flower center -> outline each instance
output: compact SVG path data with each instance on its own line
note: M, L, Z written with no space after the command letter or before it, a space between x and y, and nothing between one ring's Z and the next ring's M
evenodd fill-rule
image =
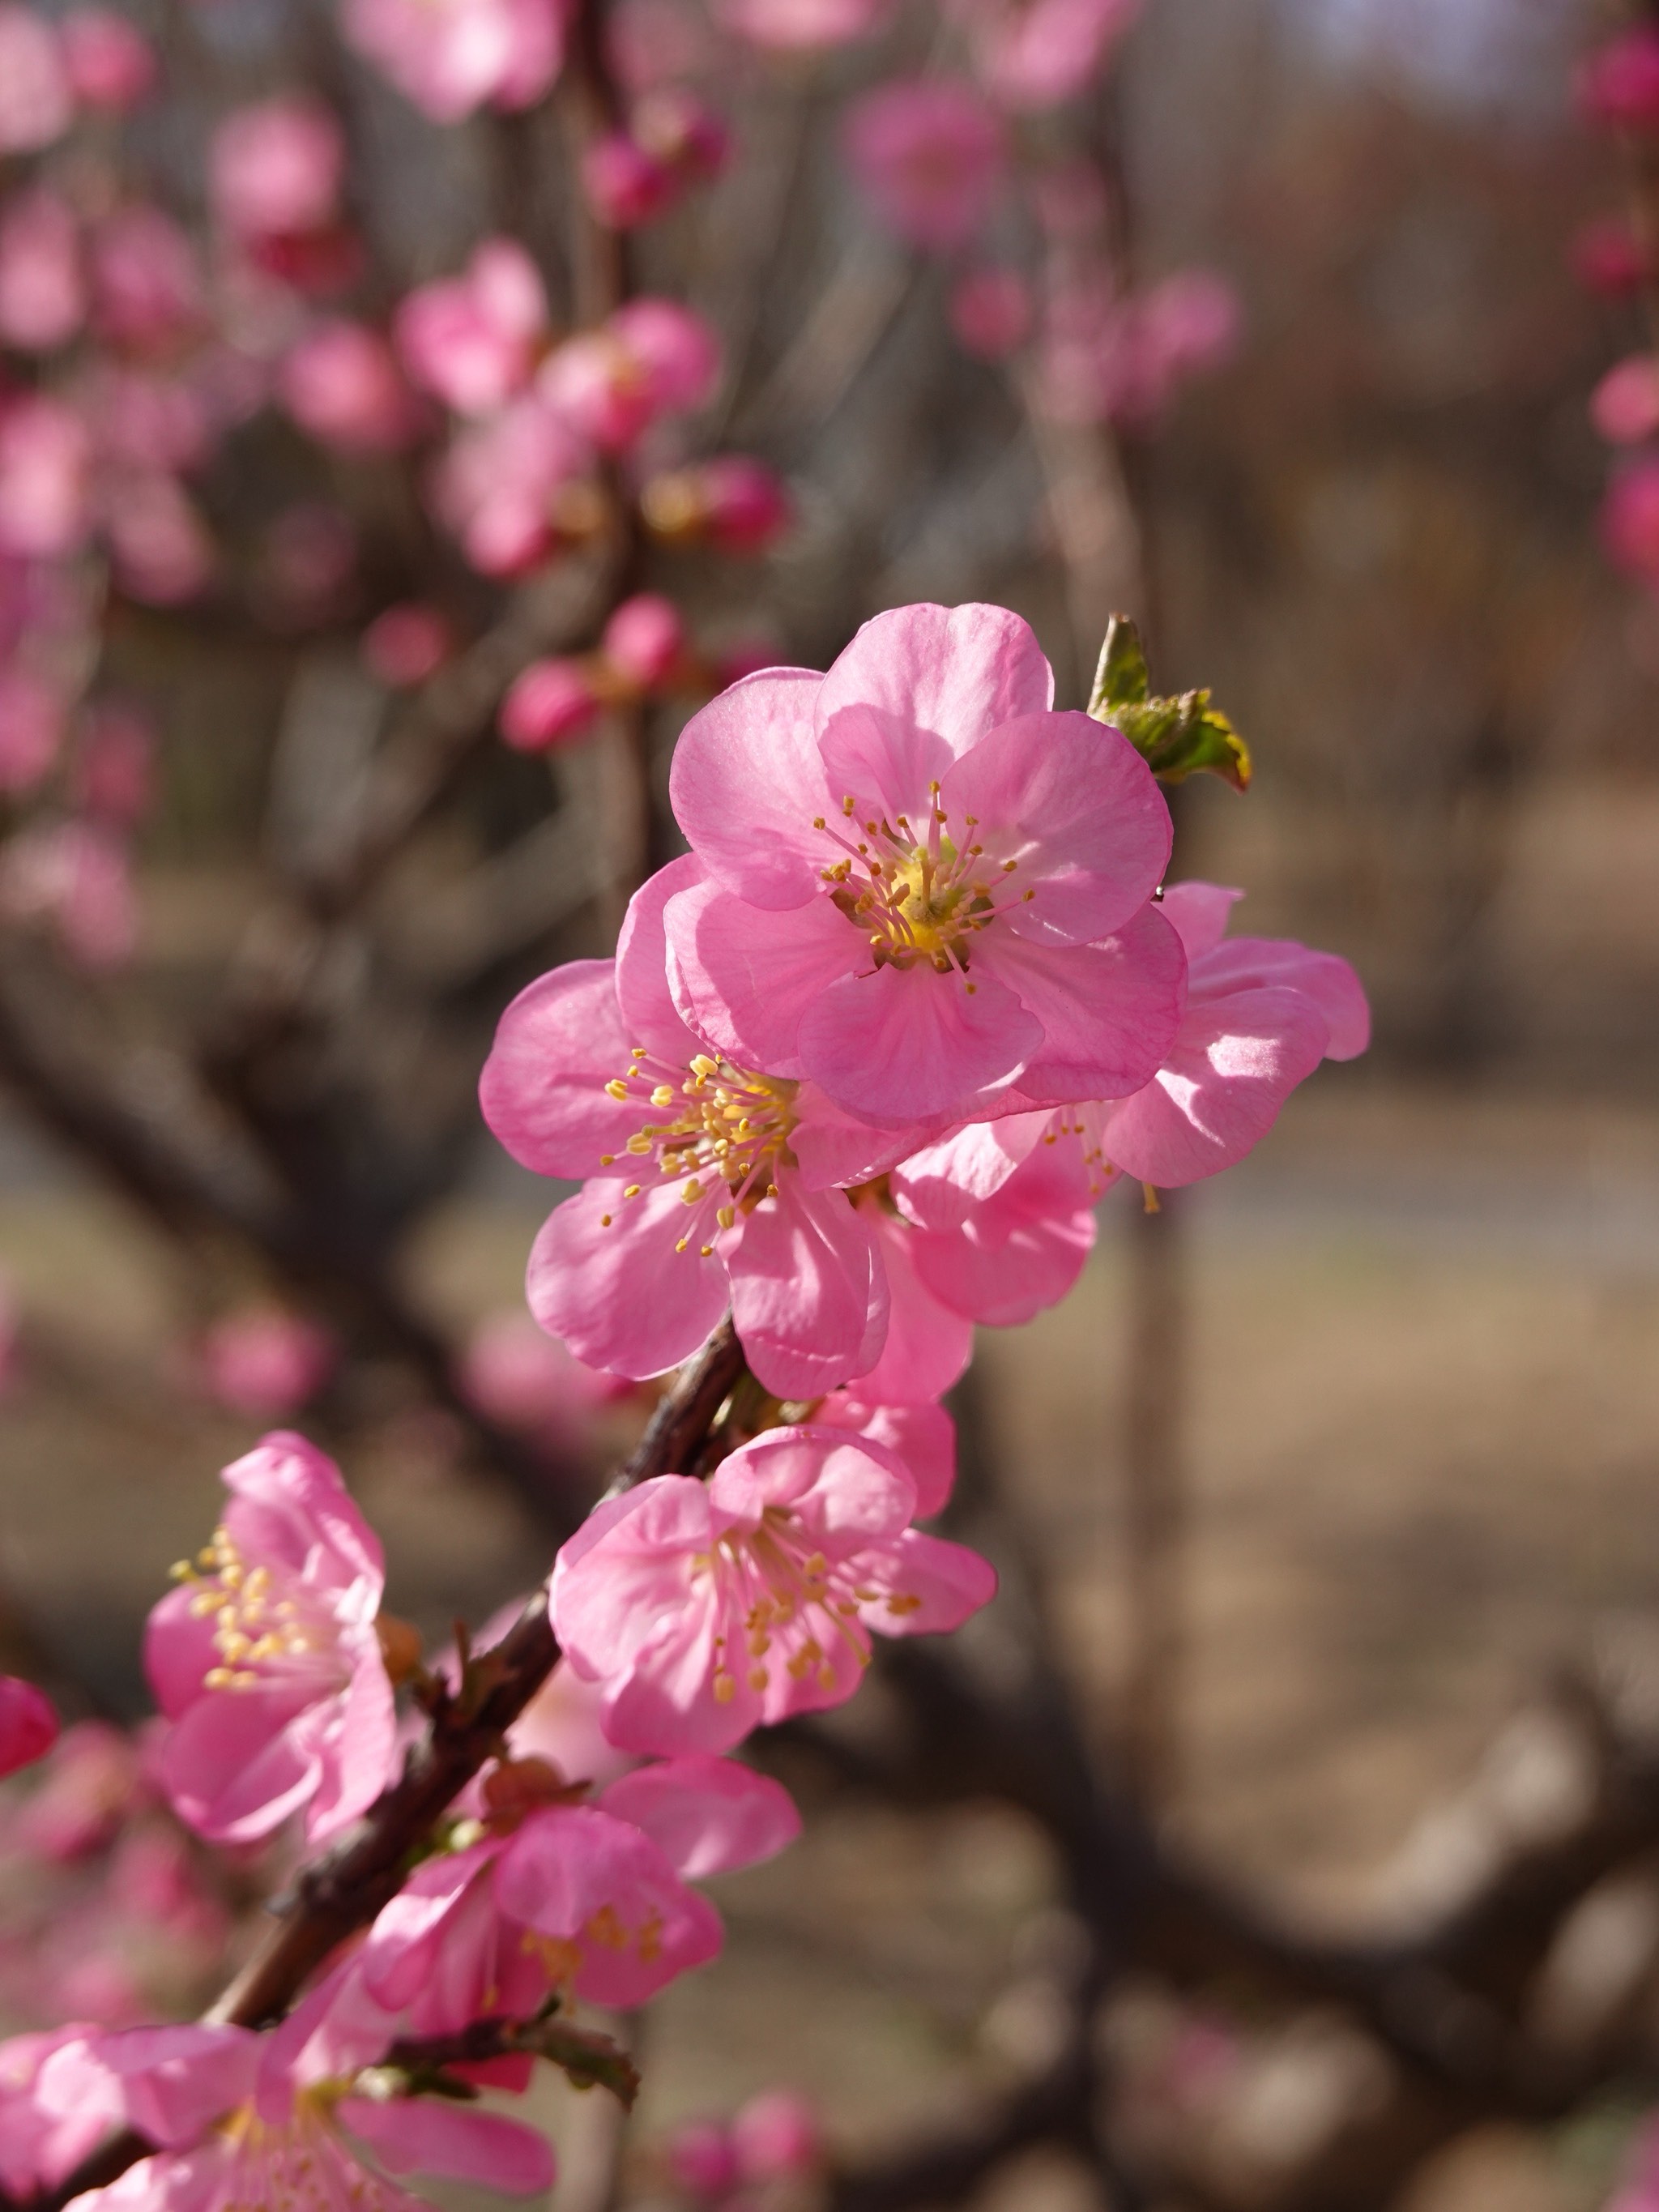
M206 1688L242 1691L270 1685L278 1679L325 1675L343 1686L349 1673L338 1656L335 1621L304 1584L289 1575L275 1577L269 1565L247 1567L228 1528L222 1523L195 1560L175 1563L173 1578L200 1584L190 1603L196 1618L216 1617L213 1641L221 1660L203 1677Z
M819 872L836 906L866 935L877 968L884 964L907 969L926 962L939 973L969 969L972 938L1009 908L997 904L998 890L1018 869L1018 860L989 860L976 836L977 817L963 817L963 843L952 836L936 781L929 785L930 804L925 834L919 834L907 815L860 820L851 793L841 802L846 832L819 816L812 824L840 848L842 857ZM1030 901L1036 892L1027 889L1021 898Z
M715 1054L698 1054L686 1068L673 1068L641 1047L635 1047L625 1075L608 1080L604 1089L618 1102L634 1101L663 1113L662 1120L646 1121L627 1141L623 1151L665 1180L680 1179L682 1201L693 1211L675 1249L684 1251L697 1242L702 1257L713 1253L712 1237L776 1192L776 1169L795 1164L787 1143L794 1121L793 1103L799 1085L743 1070ZM623 1200L638 1198L645 1185L635 1182L623 1189ZM604 1154L599 1166L613 1168L620 1156Z
M693 1574L710 1574L720 1588L729 1613L741 1617L743 1652L737 1651L735 1636L718 1635L714 1639L716 1661L710 1687L717 1703L728 1704L736 1694L735 1665L742 1665L750 1689L761 1693L771 1680L771 1665L781 1663L793 1680L812 1679L822 1690L833 1690L836 1677L832 1655L838 1643L850 1651L860 1669L871 1662L870 1635L860 1616L861 1607L885 1595L860 1582L854 1561L831 1561L808 1540L796 1516L787 1507L768 1506L755 1529L727 1531L710 1552L693 1556ZM908 1593L885 1594L887 1610L898 1617L915 1610L921 1600Z

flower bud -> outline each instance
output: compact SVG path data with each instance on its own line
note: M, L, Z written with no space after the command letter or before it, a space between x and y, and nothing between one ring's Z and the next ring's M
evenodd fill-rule
M1652 272L1649 258L1627 224L1619 217L1601 217L1583 227L1572 242L1570 258L1574 275L1586 290L1606 297L1623 298L1638 290Z
M124 15L102 6L88 6L72 9L62 19L59 27L64 67L76 100L85 106L120 113L139 104L154 88L157 74L155 57L147 40Z
M669 541L707 542L726 552L751 553L763 550L786 528L793 515L787 493L775 472L757 459L743 455L724 455L696 466L659 476L647 483L641 496L641 511L649 529Z
M627 229L643 224L666 211L678 196L680 186L672 168L623 130L603 135L585 150L581 164L581 183L590 207L598 222L610 229Z
M536 660L525 669L508 690L501 709L499 726L504 741L515 750L529 752L550 750L570 742L586 732L599 709L600 699L589 672L580 659L558 656Z
M728 2132L718 2121L688 2121L672 2131L665 2145L665 2158L671 2176L678 2186L693 2197L713 2201L725 2196L738 2180L738 2160Z
M657 593L639 593L620 605L605 626L601 642L601 652L611 668L634 689L648 692L663 684L681 657L684 635L678 612L670 600Z
M1590 398L1589 411L1593 426L1602 439L1617 445L1639 444L1659 430L1659 358L1643 353L1620 362L1601 379Z
M0 1776L9 1774L40 1758L58 1738L58 1717L48 1698L33 1684L19 1678L0 1675Z
M822 2130L816 2111L805 2098L785 2088L757 2094L740 2109L732 2123L731 2139L742 2179L749 2182L766 2182L809 2173L821 2164L824 2154Z
M1608 127L1642 131L1659 128L1659 28L1644 25L1612 40L1590 56L1579 72L1576 88L1580 112L1592 123Z
M415 686L426 681L453 653L455 641L448 619L435 607L413 600L392 606L368 625L359 644L364 664L384 684L394 689Z
M950 313L952 330L966 352L989 362L1003 360L1018 349L1030 331L1033 311L1028 285L1017 270L1008 267L986 266L969 272L957 284L951 295Z

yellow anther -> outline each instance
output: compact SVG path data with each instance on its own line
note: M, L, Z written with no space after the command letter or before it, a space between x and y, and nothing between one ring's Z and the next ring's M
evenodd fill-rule
M656 1086L651 1093L651 1103L656 1107L665 1108L673 1103L676 1095L672 1086L665 1083Z
M599 1159L599 1164L603 1167L608 1167L614 1163L615 1154L602 1154Z
M703 1187L697 1177L693 1176L685 1182L681 1192L682 1201L689 1206L697 1203L703 1195Z
M825 817L818 817L813 818L812 827L816 830L821 830L826 828Z
M1018 860L1011 859L1002 863L1002 867L1005 873L1012 872L1018 867Z
M735 1224L736 1216L736 1207L731 1205L720 1206L716 1215L720 1228L728 1230Z
M652 1149L652 1139L642 1132L632 1134L626 1143L625 1150L630 1156L640 1157L648 1154Z
M640 1194L641 1186L635 1183L624 1187L623 1196L625 1200L632 1200Z
M197 1579L198 1570L188 1559L173 1562L169 1570L170 1577L175 1581L181 1582Z
M605 1091L612 1097L619 1102L625 1102L629 1095L626 1085L619 1079L611 1079L603 1086Z
M729 1672L719 1668L713 1677L713 1695L717 1704L725 1705L731 1703L736 1693L736 1680Z
M613 1216L608 1212L601 1216L601 1226L608 1227L612 1224Z
M710 1244L704 1244L700 1247L700 1256L706 1258L713 1255L714 1248Z
M748 1669L747 1679L750 1688L756 1692L763 1692L768 1686L769 1677L768 1669L763 1666L757 1664Z

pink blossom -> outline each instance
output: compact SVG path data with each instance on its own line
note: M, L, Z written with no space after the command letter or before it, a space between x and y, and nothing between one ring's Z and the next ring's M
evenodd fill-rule
M394 319L393 335L400 357L413 382L463 415L487 415L498 409L526 385L548 324L547 303L540 276L528 254L514 240L503 237L487 240L476 249L463 276L420 287L404 300Z
M717 64L716 41L702 11L685 0L620 0L608 11L605 27L609 58L619 80L629 91L639 92L697 76Z
M726 553L753 554L766 549L790 525L793 509L787 489L775 471L756 459L740 454L723 454L701 464L652 477L643 488L641 503L645 520L655 534L672 543L707 543Z
M1589 400L1590 420L1599 434L1611 443L1624 445L1641 443L1659 429L1659 359L1650 354L1639 354L1620 362L1600 380Z
M1625 2171L1620 2185L1605 2207L1605 2212L1656 2212L1659 2205L1659 2126L1650 2116L1639 2126L1626 2153Z
M231 1502L199 1565L151 1612L145 1663L159 1706L173 1725L162 1747L160 1773L176 1811L200 1833L223 1843L257 1839L304 1808L307 1838L314 1844L343 1831L372 1802L387 1778L396 1737L392 1692L374 1626L384 1583L381 1547L351 1500L333 1463L299 1436L276 1432L223 1472Z
M73 96L59 33L31 7L19 4L0 5L0 155L29 154L44 149L63 135L73 118Z
M599 1507L557 1556L550 1603L556 1632L574 1670L604 1686L605 1733L620 1746L643 1752L720 1751L738 1742L756 1726L844 1702L856 1690L871 1655L871 1633L904 1634L951 1629L988 1601L996 1588L993 1569L973 1552L911 1529L917 1494L908 1473L878 1445L810 1426L772 1430L724 1460L707 1483L678 1475L660 1476Z
M565 746L587 732L599 714L602 702L584 662L569 657L551 657L531 662L516 678L504 697L500 717L500 731L506 743L516 750L538 753Z
M209 188L215 219L234 236L247 240L319 231L332 223L337 214L345 163L345 142L338 119L325 103L307 95L286 95L234 110L215 129L208 158Z
M24 792L43 781L58 754L65 723L65 703L59 688L15 663L0 666L0 792Z
M17 2035L0 2042L0 2187L19 2202L58 2187L100 2143L108 2128L103 2112L96 2108L47 2112L36 2100L35 2091L41 2068L56 2050L82 2040L89 2031L76 2023L46 2032Z
M702 875L694 859L663 869L632 900L615 962L573 962L532 983L505 1012L480 1087L485 1119L514 1158L540 1173L586 1180L582 1191L554 1211L532 1249L527 1289L535 1317L591 1365L641 1378L688 1358L730 1304L752 1369L780 1396L809 1399L872 1367L886 1332L887 1294L869 1217L837 1186L864 1182L915 1147L915 1131L877 1131L849 1119L810 1084L774 1080L714 1054L677 1014L665 975L664 906Z
M1033 0L1023 6L1015 0L970 0L963 13L976 72L988 90L1003 106L1017 112L1038 112L1076 97L1097 77L1110 52L1134 19L1139 0Z
M1163 903L1188 952L1188 989L1179 1033L1156 1079L1132 1097L1000 1121L961 1132L902 1164L892 1179L898 1200L913 1219L933 1227L954 1220L973 1221L987 1192L1015 1190L1010 1164L1029 1177L1054 1146L1050 1172L1076 1176L1079 1196L1097 1194L1121 1172L1153 1187L1177 1187L1218 1172L1243 1157L1270 1129L1289 1093L1326 1057L1346 1060L1364 1052L1369 1041L1369 1014L1363 990L1347 962L1290 941L1224 937L1230 908L1241 894L1194 881L1170 887ZM938 1293L957 1297L966 1273L958 1260L946 1269L930 1263L927 1237L919 1242L923 1274Z
M277 2036L264 2039L241 2027L212 2025L137 2028L64 2040L39 2066L33 2093L36 2106L51 2118L98 2112L105 2125L131 2126L157 2148L116 2181L76 2199L85 2212L149 2212L161 2204L209 2212L303 2202L331 2208L371 2203L378 2212L424 2212L423 2203L385 2178L390 2173L426 2172L525 2195L544 2191L553 2181L553 2155L541 2134L513 2119L440 2099L373 2097L355 2081L362 2061L332 2075L294 2062L294 2025L307 2026L316 2009L314 1995Z
M216 563L215 548L202 517L175 477L162 469L109 472L101 485L101 520L120 586L132 598L150 605L174 605L193 599L210 582Z
M891 12L890 0L716 0L716 14L724 27L763 50L784 52L827 52L869 36L882 27Z
M842 1428L870 1439L902 1462L916 1490L916 1518L927 1519L944 1510L954 1486L957 1455L956 1431L952 1417L941 1405L932 1401L883 1403L870 1394L863 1379L827 1394L813 1408L810 1416L814 1426ZM901 1289L901 1304L905 1303L907 1286Z
M634 137L647 152L672 171L679 182L713 178L723 170L731 153L731 137L721 118L695 94L683 86L665 84L647 91L634 110L630 123Z
M1613 298L1624 298L1638 290L1650 274L1650 260L1623 217L1601 217L1585 224L1574 237L1571 254L1571 267L1579 283L1589 291Z
M408 443L418 426L418 416L386 340L364 323L338 318L316 325L288 354L278 374L278 388L283 404L296 422L312 435L347 453L394 452Z
M434 471L429 493L438 519L456 536L471 566L487 575L518 574L546 557L558 539L561 502L589 469L591 456L585 441L539 399L526 396L491 421L464 430L455 438Z
M156 207L139 203L116 211L94 228L90 242L94 325L101 337L119 345L146 352L168 349L199 323L203 312L202 279L194 249L181 227Z
M83 714L74 763L74 795L77 806L114 824L131 825L147 813L153 796L155 732L149 720L138 708L116 698L106 698L89 704Z
M1137 298L1121 299L1104 269L1084 276L1059 291L1049 301L1043 337L1040 397L1045 412L1063 421L1109 420L1145 428L1166 408L1186 378L1219 366L1234 349L1238 326L1237 301L1225 282L1202 270L1177 272Z
M87 312L87 292L81 261L78 227L72 211L64 201L46 188L37 188L12 197L0 218L0 340L28 353L48 351L65 343L80 328Z
M862 96L848 109L845 145L854 173L882 220L899 238L924 250L947 251L964 246L977 234L990 213L1006 164L1003 127L975 89L964 80L939 78L888 83Z
M1029 333L1033 316L1030 289L1018 270L1007 266L986 265L967 273L952 289L950 307L951 327L964 349L977 357L992 361L1002 360L1018 349Z
M23 1850L55 1863L79 1861L112 1844L124 1822L152 1801L137 1744L108 1723L86 1720L64 1731L20 1812L14 1833Z
M508 111L530 107L550 88L562 67L568 9L563 0L346 0L343 22L347 37L404 94L437 122L456 123L485 103Z
M0 1675L0 1778L14 1772L41 1758L52 1747L58 1735L58 1719L48 1698L33 1683L20 1678Z
M1642 458L1616 475L1608 488L1601 510L1601 528L1604 548L1616 567L1659 591L1659 459Z
M739 2177L737 2158L728 2130L717 2120L695 2119L682 2124L672 2131L664 2148L664 2161L672 2181L684 2192L712 2203L724 2198L737 2186Z
M46 394L26 394L0 401L0 550L21 555L52 557L75 551L84 543L91 526L90 489L91 443L80 415L63 401Z
M583 152L580 168L582 187L590 209L599 223L612 229L627 229L650 221L665 212L680 195L681 183L673 167L641 144L629 131L618 130L600 135Z
M763 2092L748 2100L732 2118L731 2134L739 2173L744 2181L763 2184L811 2173L823 2164L824 2154L823 2125L816 2107L799 2093L781 2088Z
M452 625L441 611L425 603L410 601L388 608L365 629L360 647L365 664L378 678L390 688L412 687L423 683L450 659L457 645Z
M0 909L18 919L47 923L54 930L70 959L92 971L117 968L131 957L137 944L138 919L129 849L124 839L94 820L70 820L31 823L0 851Z
M631 688L647 692L659 687L671 677L684 650L684 625L672 601L658 593L637 593L622 603L607 621L601 640L600 651L608 665Z
M349 516L341 507L325 501L301 501L284 508L268 526L261 552L260 594L268 619L286 626L318 623L342 611L356 579L359 542Z
M618 2008L635 2006L719 1952L723 1935L718 1914L688 1883L772 1857L799 1833L799 1814L781 1784L726 1759L693 1755L641 1767L608 1784L593 1803L538 1805L478 1843L422 1866L372 1926L358 1970L364 1995L398 2021L399 2033L418 2036L453 2033L486 2009L520 2017L538 2009L550 1993L565 1990L586 2002Z
M1579 71L1577 89L1580 111L1594 123L1640 131L1659 127L1659 30L1644 24L1611 40L1591 56Z
M482 1322L470 1337L461 1364L461 1384L469 1400L493 1419L511 1429L540 1432L568 1442L579 1437L596 1411L629 1391L628 1381L583 1365L517 1307Z
M580 333L551 353L538 374L538 388L548 405L578 433L606 452L625 452L658 418L700 408L712 397L721 371L719 337L701 317L666 299L641 298L620 307L598 331Z
M263 1420L295 1413L314 1396L337 1364L338 1347L330 1333L301 1316L272 1308L228 1315L206 1329L199 1346L198 1364L202 1384L210 1396L230 1411Z
M77 379L73 395L101 461L144 473L181 471L198 466L211 453L219 428L207 393L179 376L105 359L94 362Z
M1000 608L922 606L890 611L867 623L828 672L773 670L735 685L688 723L675 754L670 792L681 827L709 872L669 902L666 927L681 1012L721 1053L774 1079L809 1079L848 1113L875 1124L944 1122L1009 1110L1012 1097L1121 1097L1141 1087L1158 1066L1177 1022L1183 964L1178 941L1149 901L1170 850L1169 814L1149 769L1125 739L1085 715L1052 711L1053 675L1029 627Z
M75 98L82 105L115 113L123 113L141 103L154 88L158 74L155 55L149 42L127 17L112 9L94 5L70 9L59 25L64 61Z

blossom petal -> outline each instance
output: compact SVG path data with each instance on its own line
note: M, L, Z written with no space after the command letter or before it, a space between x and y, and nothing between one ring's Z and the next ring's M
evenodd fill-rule
M1160 904L1162 911L1180 935L1189 963L1214 949L1224 937L1232 906L1245 896L1243 891L1196 879L1166 885Z
M1052 1116L1044 1109L970 1124L909 1156L890 1176L890 1188L903 1215L918 1226L940 1230L962 1226L975 1206L997 1191L1043 1136Z
M972 1348L973 1324L942 1304L921 1281L915 1265L914 1231L891 1217L872 1209L890 1297L889 1331L880 1358L863 1376L854 1378L860 1396L885 1404L903 1405L935 1401L958 1379L967 1366Z
M666 1065L684 1068L704 1046L704 1040L687 1029L675 1004L668 980L668 953L663 913L670 898L704 881L705 871L694 855L684 855L659 868L631 897L619 934L616 965L616 1000L629 1048L636 1041Z
M1007 872L1004 898L1012 901L1003 926L1022 937L1049 944L1080 944L1103 938L1129 920L1156 889L1169 859L1173 833L1168 807L1146 763L1121 735L1080 713L1021 716L993 730L944 777L939 804L960 842L969 833L957 826L975 817L974 838L983 845L987 863Z
M422 2172L476 2182L510 2194L532 2195L550 2189L556 2172L553 2150L540 2132L511 2118L442 2099L415 2097L383 2100L350 2095L336 2106L338 2119L352 2133L371 2147L379 2163L392 2174Z
M919 1279L941 1304L981 1324L1017 1327L1061 1299L1072 1289L1095 1242L1096 1223L1083 1164L1076 1146L1038 1147L1000 1189L980 1206L961 1231L943 1234L917 1230L912 1237L913 1261Z
M258 1689L205 1693L173 1724L162 1743L159 1761L162 1783L175 1813L200 1834L219 1843L249 1843L268 1835L314 1793L325 1769L315 1732L299 1726L311 1710L311 1689L278 1692Z
M535 1318L587 1364L638 1379L664 1372L691 1355L720 1320L726 1304L726 1274L719 1258L703 1258L695 1241L678 1252L689 1215L678 1182L653 1185L629 1200L619 1179L596 1179L553 1212L535 1240L527 1271L526 1296Z
M307 1812L307 1842L317 1846L343 1832L374 1802L393 1773L398 1731L392 1688L372 1630L343 1696L338 1700L329 1727L328 1752L318 1790Z
M1182 1000L1185 964L1177 935L1150 902L1125 927L1097 945L1048 946L989 933L975 955L975 975L988 970L1018 994L1025 1010L1042 1025L1042 1037L1004 1098L1009 1108L1121 1097L1140 1088L1154 1073L1176 1036Z
M1293 941L1243 937L1226 940L1204 957L1200 981L1206 994L1254 985L1294 989L1315 1003L1328 1027L1326 1056L1340 1060L1354 1058L1366 1050L1370 1041L1370 1011L1364 989L1352 966L1339 956L1310 949Z
M710 1480L710 1497L720 1510L756 1526L768 1507L787 1504L825 1550L839 1553L896 1534L915 1516L915 1485L902 1463L878 1443L850 1437L844 1430L805 1425L769 1431L722 1461Z
M823 678L817 672L787 668L764 671L739 680L689 720L676 744L670 780L672 808L694 852L721 884L757 907L778 910L800 905L819 890L817 869L823 865L822 839L811 824L832 807L815 740L814 707Z
M1286 1097L1321 1062L1329 1034L1322 1013L1312 1000L1294 990L1243 988L1190 1000L1179 1037L1156 1079L1141 1091L1113 1105L1104 1118L1103 1141L1107 1158L1138 1180L1157 1186L1177 1187L1213 1174L1241 1159L1270 1129Z
M639 1826L654 1841L679 1875L689 1881L738 1870L771 1858L795 1840L802 1829L799 1813L782 1784L733 1760L696 1753L642 1766L611 1784L599 1800L601 1809Z
M885 1305L885 1280L875 1267L867 1223L841 1191L807 1192L785 1170L776 1191L744 1219L726 1253L733 1322L752 1370L768 1390L782 1398L813 1398L844 1379L855 1366L868 1329L872 1304Z
M990 1563L969 1548L910 1528L892 1546L860 1562L860 1582L883 1593L860 1607L866 1626L888 1636L953 1631L996 1595L997 1576Z
M629 1041L617 1002L614 962L576 961L545 974L519 994L503 1013L480 1081L480 1102L485 1122L514 1158L537 1173L579 1180L593 1173L603 1153L619 1153L641 1121L639 1103L616 1101L603 1087L627 1066Z
M808 1191L866 1182L893 1168L914 1149L922 1132L914 1128L881 1129L848 1114L815 1085L804 1083L794 1101L794 1119L788 1143L799 1165L800 1184Z
M376 1608L384 1580L384 1554L380 1541L351 1498L337 1465L302 1435L276 1430L264 1436L255 1448L223 1470L222 1479L234 1495L224 1518L245 1553L271 1557L302 1573L309 1583L338 1591L362 1583L370 1618Z
M684 1020L732 1060L776 1077L793 1079L802 1074L797 1040L801 1018L824 989L857 964L867 951L862 939L826 896L813 898L787 912L763 911L710 882L678 893L667 904L665 918L674 999Z
M896 1405L871 1403L848 1389L829 1395L812 1413L813 1425L842 1426L884 1447L902 1463L915 1486L915 1518L927 1518L942 1510L953 1490L957 1460L956 1425L951 1414L939 1404Z
M700 1632L708 1641L707 1601L693 1589L688 1564L693 1554L708 1548L721 1526L712 1508L710 1491L693 1478L676 1474L653 1478L611 1504L618 1507L598 1537L583 1546L579 1537L561 1548L552 1577L550 1610L555 1632L574 1670L591 1680L609 1677L631 1662L663 1620L704 1624Z
M878 1123L915 1124L971 1113L987 1089L1016 1074L1042 1042L1042 1028L1006 983L981 968L977 958L971 981L957 973L940 974L927 964L906 969L885 964L869 975L846 975L818 994L799 1022L801 1069L848 1112Z

